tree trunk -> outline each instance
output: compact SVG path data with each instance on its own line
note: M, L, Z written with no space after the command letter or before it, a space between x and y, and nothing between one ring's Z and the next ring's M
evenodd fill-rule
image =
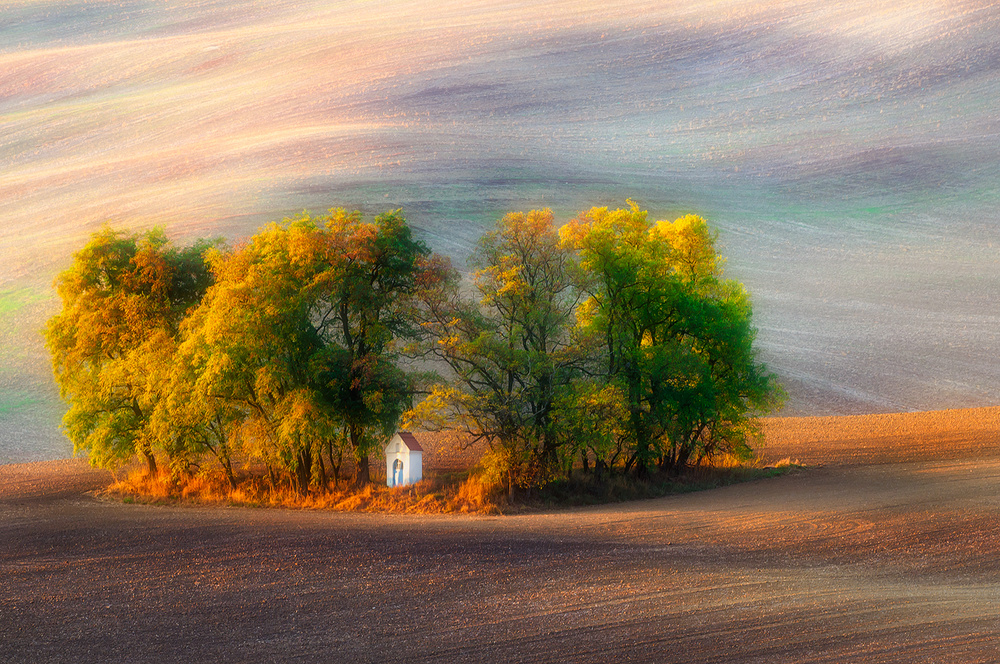
M608 466L599 456L595 461L594 470L594 476L596 484L603 484Z
M328 479L322 453L322 448L319 446L314 457L314 473L318 484L324 493L326 492Z
M271 492L272 495L277 496L277 487L278 483L275 471L270 463L265 463Z
M211 446L205 439L204 444L212 453L218 461L224 472L231 489L234 490L238 487L232 467L231 459L228 454L228 450L224 443L216 447Z
M147 463L148 473L150 477L155 477L157 473L157 466L156 462L155 457L148 448L142 450L142 453Z
M352 424L349 427L349 431L352 447L354 451L357 468L355 480L355 486L360 487L371 483L369 459L366 451L362 452L362 433L359 426Z
M361 487L371 483L369 457L365 455L362 457L356 459L357 463L357 471L355 481L355 487Z
M693 444L685 444L679 448L676 463L676 468L680 471L684 469L687 464L693 449Z
M338 447L338 453L336 458L334 457L333 448L333 442L329 440L327 442L327 453L334 479L335 489L339 488L340 470L342 462L342 447Z
M297 453L297 462L295 470L295 479L296 489L300 496L304 497L308 495L312 466L312 459L311 448L307 445L303 445Z
M237 483L232 467L231 461L226 457L222 464L228 481L232 490L235 490L237 487Z

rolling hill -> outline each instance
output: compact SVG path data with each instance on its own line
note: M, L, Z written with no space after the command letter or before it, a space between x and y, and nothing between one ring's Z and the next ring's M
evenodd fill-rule
M745 282L754 298L761 353L790 389L788 415L880 412L980 406L996 403L1000 385L1000 212L1000 150L995 100L1000 97L1000 9L988 2L657 2L642 0L499 4L479 0L300 2L18 0L0 8L0 462L65 457L70 447L56 429L61 409L38 331L57 305L50 282L88 235L105 223L138 230L162 224L176 240L221 235L235 241L286 215L341 206L373 213L400 206L423 239L461 264L481 230L507 210L550 206L562 220L594 205L621 205L630 196L660 218L696 211L719 229L729 275Z

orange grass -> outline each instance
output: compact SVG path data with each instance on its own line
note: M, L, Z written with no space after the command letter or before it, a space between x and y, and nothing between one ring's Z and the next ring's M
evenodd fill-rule
M272 488L266 478L253 475L245 477L234 490L221 474L203 473L179 479L162 470L153 477L141 469L135 469L116 481L102 493L129 503L252 506L326 510L426 514L455 513L500 514L502 502L497 492L476 475L465 477L461 474L431 476L411 486L392 488L372 483L359 488L341 483L340 489L328 484L325 490L311 490L305 497L286 484Z
M413 485L391 489L376 481L360 487L342 482L338 488L329 484L323 489L314 488L302 496L288 483L272 487L265 476L245 475L233 490L221 473L205 472L179 478L162 469L153 477L137 466L106 489L102 494L129 503L247 506L340 511L422 514L464 513L489 515L529 511L553 507L608 503L651 498L702 490L779 475L802 466L797 460L784 459L772 465L719 463L691 468L683 475L656 473L641 479L614 473L599 481L589 474L575 473L572 479L557 481L542 489L522 490L511 498L498 486L487 479L479 467L471 471L434 474Z

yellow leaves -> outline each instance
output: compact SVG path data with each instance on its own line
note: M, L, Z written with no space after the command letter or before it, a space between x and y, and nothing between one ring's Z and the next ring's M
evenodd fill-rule
M293 441L303 437L310 438L318 436L317 425L323 420L323 414L318 406L316 396L312 391L304 388L294 390L283 398L276 409L276 418L279 423L277 430L279 438L284 441Z
M152 297L160 299L166 298L169 293L173 271L162 254L157 248L147 245L139 250L132 259L134 270L128 275L129 285L132 290L147 294Z
M462 405L468 402L471 397L455 387L443 385L435 385L430 393L418 404L413 408L403 413L401 421L402 428L408 430L418 429L439 430L454 427L460 423L456 421L462 409Z
M623 238L634 238L644 233L648 227L647 217L649 212L640 209L637 203L628 198L628 209L621 208L610 211L607 207L595 207L577 217L580 223L589 226L589 232L601 235L608 234Z
M249 458L270 462L275 460L277 451L273 444L275 434L269 422L260 416L251 414L251 416L244 418L233 423L229 430L229 434L234 447L243 450Z
M345 235L347 230L361 222L361 212L356 210L349 213L344 208L332 208L328 211L329 215L327 218L326 226L329 231L335 235Z
M647 221L648 212L640 209L630 198L627 202L629 207L610 210L606 207L595 207L581 214L560 229L559 235L563 247L571 247L580 252L581 262L584 268L592 270L613 256L619 256L641 247L646 239L649 225Z
M438 345L450 348L454 348L458 346L460 342L460 339L458 335L448 335L440 337L437 341Z
M280 378L269 364L258 368L255 373L255 391L258 399L268 397L275 401L280 400L283 386Z
M590 228L590 224L581 217L577 217L559 228L558 232L561 246L577 249L581 248L585 238Z
M515 256L504 256L500 268L497 272L496 281L501 285L496 293L498 297L509 296L523 294L529 287L521 277L522 267Z
M213 352L208 356L198 379L198 383L203 386L203 391L207 391L210 386L221 385L225 385L227 381L227 376L232 372L234 365L232 357L228 353L224 352Z
M672 222L658 221L649 231L650 241L665 243L669 249L666 264L673 270L689 281L698 281L721 276L723 260L716 254L715 248L716 234L712 232L705 220L697 215L689 214Z
M504 241L508 242L529 244L534 240L536 245L539 237L553 231L554 216L550 208L541 210L531 210L527 213L521 212L510 212L502 218L500 233Z
M476 272L474 278L477 287L482 294L481 304L488 306L502 299L511 299L523 297L529 293L531 289L522 277L523 266L518 257L511 255L504 255L499 258L499 265L493 265Z
M453 317L442 325L442 329L438 334L436 344L444 348L455 349L461 344L461 338L459 333L455 331L461 322L457 317ZM422 323L422 327L433 333L433 324L429 323Z
M323 240L323 235L316 227L312 220L306 216L293 224L288 230L288 256L293 266L308 266L324 255L325 244Z
M600 305L596 298L590 297L580 304L576 311L576 316L577 326L581 328L586 328L592 325L600 311Z
M481 294L481 304L487 307L498 307L508 312L530 307L533 303L565 288L567 276L563 268L569 261L570 248L563 245L554 224L551 209L509 213L498 222L496 228L483 237L473 258L473 262L486 265L474 274L474 281Z
M646 264L656 272L674 273L693 283L708 283L721 276L723 261L715 251L716 235L702 217L691 214L681 217L672 222L663 220L650 224L647 212L640 209L634 201L628 200L628 209L593 208L560 228L561 242L572 246L581 252L583 267L589 270L610 271L626 267L629 261Z

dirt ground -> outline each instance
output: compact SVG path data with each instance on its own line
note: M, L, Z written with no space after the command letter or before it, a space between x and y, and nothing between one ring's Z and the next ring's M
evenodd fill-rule
M71 460L0 467L0 662L338 661L815 662L991 662L1000 660L1000 408L866 417L769 420L767 457L799 459L809 467L779 478L657 500L514 517L422 517L235 508L153 507L100 501L84 493L108 477Z

